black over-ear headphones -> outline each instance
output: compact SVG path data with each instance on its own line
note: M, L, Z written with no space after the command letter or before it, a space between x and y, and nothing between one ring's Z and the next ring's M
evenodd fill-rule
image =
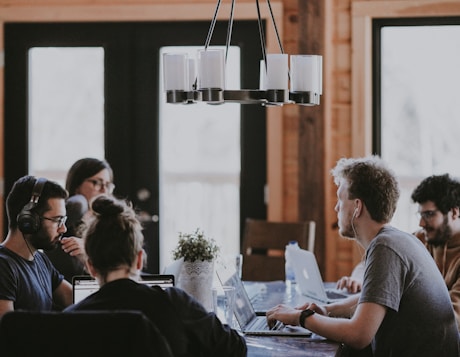
M29 234L36 233L40 229L41 223L40 217L37 213L32 210L37 206L45 184L48 180L44 178L37 178L35 182L33 187L30 201L24 206L20 212L17 217L17 224L20 231L25 234Z

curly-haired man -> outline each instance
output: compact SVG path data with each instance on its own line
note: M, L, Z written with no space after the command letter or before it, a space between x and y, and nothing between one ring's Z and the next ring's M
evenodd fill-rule
M420 218L419 224L422 229L416 234L425 244L430 253L434 259L445 280L456 316L457 323L460 330L460 182L452 178L447 174L442 175L434 175L426 178L416 187L411 196L412 200L419 205L418 210Z

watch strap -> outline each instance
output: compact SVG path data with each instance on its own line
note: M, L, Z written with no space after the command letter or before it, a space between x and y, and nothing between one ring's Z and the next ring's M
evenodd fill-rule
M304 327L305 319L314 314L315 312L315 311L310 309L306 309L301 312L299 319L299 325L302 327Z

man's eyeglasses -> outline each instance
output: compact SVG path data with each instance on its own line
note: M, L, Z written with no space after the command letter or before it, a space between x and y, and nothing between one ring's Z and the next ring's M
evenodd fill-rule
M98 191L101 191L102 187L103 189L103 186L107 193L112 193L115 187L115 186L113 183L109 182L104 182L103 180L91 179L87 179L84 181L87 181L93 184L94 188Z
M421 219L425 220L426 222L430 221L434 218L436 214L439 210L437 209L435 210L428 210L420 212L417 212L418 217Z
M60 228L64 225L65 225L66 219L67 221L67 216L51 217L46 217L42 216L39 218L51 221L57 224L59 229Z

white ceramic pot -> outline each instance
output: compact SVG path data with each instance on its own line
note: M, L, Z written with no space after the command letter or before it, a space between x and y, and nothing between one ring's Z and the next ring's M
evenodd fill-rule
M205 307L208 311L212 311L212 295L211 291L214 271L214 261L196 261L194 262L184 261L179 277L177 286L191 295Z

